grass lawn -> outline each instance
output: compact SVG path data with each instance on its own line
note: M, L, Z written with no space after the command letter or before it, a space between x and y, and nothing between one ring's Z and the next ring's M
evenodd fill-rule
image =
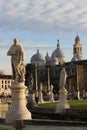
M12 130L14 129L4 128L0 128L0 130Z
M69 100L68 102L70 106L70 108L80 108L87 109L87 100ZM39 104L38 106L45 108L56 108L56 106L58 102L51 102L53 103L49 103Z

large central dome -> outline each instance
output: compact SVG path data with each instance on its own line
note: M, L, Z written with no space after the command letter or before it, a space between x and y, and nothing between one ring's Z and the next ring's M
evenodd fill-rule
M58 58L62 58L65 57L64 53L63 52L60 48L60 46L61 45L57 44L57 49L53 51L52 56L53 58L54 56Z
M61 64L66 62L66 57L63 52L61 48L60 49L59 41L58 39L57 48L57 49L53 51L51 58L52 62L55 57L58 61L58 64Z

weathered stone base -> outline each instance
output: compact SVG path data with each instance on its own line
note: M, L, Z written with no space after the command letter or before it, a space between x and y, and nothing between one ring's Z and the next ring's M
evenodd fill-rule
M70 108L70 107L67 100L67 90L65 88L64 90L60 90L59 93L59 103L57 105L56 109L56 113L61 113L65 110L63 109L69 108Z
M42 93L39 93L38 98L38 103L44 103L43 97Z
M50 94L49 101L54 102L54 95L52 91Z
M28 110L26 106L26 102L25 91L26 88L23 83L15 83L17 84L13 84L11 87L12 97L12 102L11 107L7 113L6 116L6 123L11 124L15 123L16 120L22 120L31 119L31 114Z
M32 108L33 107L37 106L37 104L35 100L35 94L33 93L34 94L29 94L28 99L28 107Z

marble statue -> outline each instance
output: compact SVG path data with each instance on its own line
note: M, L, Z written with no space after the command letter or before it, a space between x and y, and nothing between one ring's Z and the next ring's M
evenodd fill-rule
M44 103L42 90L42 83L41 81L40 86L38 96L38 103Z
M40 83L40 87L39 91L42 92L42 83Z
M53 92L53 85L51 84L50 92Z
M14 43L10 48L7 53L8 56L11 56L12 73L12 74L14 82L10 87L11 91L11 98L12 96L11 100L12 98L11 102L11 106L7 113L6 114L6 123L11 124L13 124L18 120L16 119L21 120L25 120L32 119L31 114L31 112L27 109L26 104L26 87L24 83L25 77L25 72L24 57L24 52L22 47L19 43L17 39L14 39Z
M12 74L14 82L24 82L25 78L24 79L25 75L25 71L24 58L24 51L22 47L19 43L17 39L14 39L14 44L12 45L7 53L8 56L11 56L11 60L12 70Z
M50 92L49 101L53 102L54 100L53 87L53 85L51 83Z
M60 74L60 80L59 84L60 88L59 93L59 101L56 107L56 113L63 113L65 109L69 108L68 109L70 108L67 98L67 93L68 93L65 87L66 83L67 75L65 68L63 67Z
M67 74L65 68L62 68L60 75L60 79L59 84L61 90L65 89L66 82Z

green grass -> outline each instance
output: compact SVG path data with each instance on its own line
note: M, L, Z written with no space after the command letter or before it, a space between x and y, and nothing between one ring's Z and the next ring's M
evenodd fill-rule
M12 130L14 129L4 128L0 128L0 130Z
M87 109L87 100L71 100L70 102L69 100L70 107L73 108L82 108Z
M46 103L37 105L40 107L47 108L55 108L57 104L56 102L52 103Z
M69 100L68 102L70 106L70 108L80 108L87 109L87 100ZM59 102L55 102L51 103L46 103L37 105L40 107L47 108L56 108L56 106L58 103Z

